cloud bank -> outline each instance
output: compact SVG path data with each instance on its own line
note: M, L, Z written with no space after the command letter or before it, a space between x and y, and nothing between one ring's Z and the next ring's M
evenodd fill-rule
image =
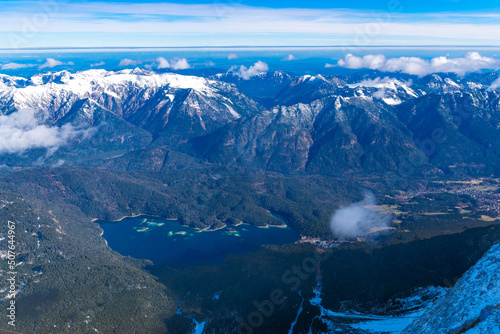
M42 124L36 119L34 110L30 109L24 109L8 115L0 115L0 154L9 153L22 153L27 150L38 148L45 148L52 152L64 145L70 140L80 137L86 137L90 134L90 130L83 130L77 129L69 124L58 127L54 126L52 127Z
M254 45L265 40L267 46L310 45L408 45L500 45L498 10L463 11L459 10L444 12L430 8L426 13L405 12L406 6L400 1L390 1L385 4L378 3L379 12L357 4L362 2L351 2L351 9L345 9L338 3L333 2L327 5L312 6L327 8L300 8L311 7L307 2L295 8L269 8L275 5L254 6L250 3L239 1L219 1L203 4L183 4L160 1L139 2L135 1L60 1L58 15L50 15L50 23L34 21L31 25L23 24L26 18L42 14L36 0L2 1L0 8L2 16L0 43L10 48L29 47L72 47L77 39L80 46L94 47L98 46L107 47L111 44L123 46L195 46L218 45L231 46ZM24 38L27 32L37 34L37 38Z
M257 75L261 73L267 72L269 69L269 67L265 62L259 61L253 64L250 68L246 68L248 67L242 65L236 73L240 77L245 80L249 80L252 77Z
M12 63L9 63L2 65L1 69L4 70L13 70L27 68L31 67L35 67L37 65L31 64L26 64Z
M52 58L47 58L45 63L41 65L31 64L9 63L2 65L1 68L3 70L14 70L26 68L34 67L38 66L38 69L51 68L58 66L65 65L74 65L74 63L70 61L66 63Z
M381 54L375 55L367 55L360 57L349 54L337 62L339 66L352 69L359 69L364 68L389 72L399 72L414 75L423 76L434 73L454 73L460 75L465 75L466 73L475 72L482 70L494 70L500 68L500 61L496 59L482 56L476 52L468 52L464 57L458 58L437 57L430 60L426 60L418 57L410 57L388 58Z
M376 205L376 201L372 192L365 192L363 200L345 207L339 208L334 214L331 220L330 226L333 233L336 237L343 238L353 238L365 236L371 231L377 228L387 228L391 221L391 215L372 210L370 207Z

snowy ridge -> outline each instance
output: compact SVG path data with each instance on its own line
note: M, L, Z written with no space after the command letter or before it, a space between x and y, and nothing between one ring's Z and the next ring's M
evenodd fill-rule
M328 79L323 76L319 74L314 76L310 75L304 75L299 77L294 81L291 84L291 86L294 86L302 84L309 84L320 85L326 83L334 87L338 86L339 87L346 85L347 84L343 81L335 77L329 77Z
M37 74L28 79L5 76L0 76L0 114L10 114L23 109L29 108L37 111L38 122L48 125L59 123L76 122L77 127L82 124L91 125L101 122L99 114L89 111L87 101L101 109L115 115L132 124L153 133L161 132L168 128L175 132L192 133L211 131L223 125L259 111L259 106L237 90L233 84L207 78L169 73L160 73L139 69L129 69L121 71L91 70L74 73L66 71Z
M372 80L370 79L364 80L358 83L346 85L351 88L362 87L369 87L383 89L388 89L396 91L401 87L407 94L412 96L417 97L417 94L409 87L413 84L411 81L407 82L398 80L399 79L384 77L386 78L377 78Z
M452 289L444 296L435 301L431 307L418 319L408 326L402 333L409 334L461 333L471 334L476 333L500 333L500 243L492 247L481 259L460 278Z
M396 299L401 304L394 315L383 315L365 314L354 311L333 311L323 307L321 295L322 286L320 282L313 291L315 296L308 301L311 305L319 308L319 314L316 318L328 327L328 333L336 332L351 333L361 333L388 334L398 334L414 320L421 316L434 299L445 294L446 290L445 288L428 287L415 290L413 295L404 299Z
M393 78L386 77L384 78L366 79L358 83L350 84L345 86L355 90L355 94L361 97L366 96L375 98L381 100L388 105L399 105L404 101L410 99L417 98L423 94L418 93L410 87L414 83L411 81L404 81Z
M29 82L34 86L40 86L49 85L50 88L65 88L79 94L87 94L92 87L99 91L99 88L120 85L134 85L139 88L154 87L159 87L169 85L175 88L188 89L188 88L209 94L213 89L212 85L216 83L215 81L194 76L190 76L168 73L157 74L155 72L137 69L129 69L116 72L103 70L90 70L79 72L73 74L67 71L45 73L36 75L30 78ZM4 76L9 79L12 87L19 87L14 85L14 81L26 80L26 79Z
M40 74L33 76L29 80L5 76L0 77L0 101L11 105L16 109L30 108L52 112L57 112L64 115L71 103L80 99L91 98L97 101L107 96L119 100L126 100L131 92L144 91L143 99L147 99L160 88L167 87L174 89L190 89L206 97L213 97L223 86L218 82L199 77L168 73L158 74L148 71L136 69L116 72L101 70L89 70L72 74L66 71Z

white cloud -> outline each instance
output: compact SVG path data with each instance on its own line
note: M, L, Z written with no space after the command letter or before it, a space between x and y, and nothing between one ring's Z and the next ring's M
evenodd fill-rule
M380 89L371 95L375 98L380 99L384 99L386 96L386 91L384 88Z
M290 54L283 59L285 61L293 61L298 59L292 54Z
M434 73L454 73L460 75L485 69L499 69L500 61L496 59L482 56L476 52L468 52L464 57L458 58L437 57L430 60L414 57L387 58L383 55L368 55L360 57L349 54L342 59L338 61L338 65L344 67L352 69L358 69L365 68L387 72L399 72L414 75L423 76Z
M157 68L159 69L163 69L170 68L170 63L166 59L162 57L158 57L156 61L157 61L158 65Z
M21 153L27 150L37 148L44 148L48 149L52 152L61 146L65 145L67 141L81 136L84 137L91 133L87 130L80 130L75 128L70 124L66 124L60 127L52 127L42 124L36 119L34 110L30 109L24 109L8 115L0 115L0 153Z
M59 159L57 162L51 165L53 167L60 167L64 165L65 164L65 160L63 159Z
M96 67L105 65L105 62L104 61L100 61L100 62L89 65L92 67Z
M65 65L65 63L61 61L53 59L54 58L47 58L45 63L43 65L39 66L39 69L48 68L52 68L58 66ZM70 63L69 65L71 65Z
M205 66L209 67L213 67L217 65L212 61L206 61L205 64Z
M367 55L362 57L358 57L351 54L347 54L343 59L338 61L338 65L344 67L354 69L366 68L373 69L380 69L386 60L385 56L380 54L378 55Z
M386 229L389 227L392 217L390 214L383 213L373 210L377 203L374 195L370 192L365 192L363 200L345 207L339 208L334 214L331 220L330 225L332 231L335 236L342 238L352 238L365 236L371 232Z
M325 66L325 68L331 68L336 67L336 65L328 63L326 63Z
M175 59L171 61L171 65L172 69L176 70L180 70L187 69L191 68L186 58L183 58L179 59Z
M267 72L269 69L268 65L265 62L259 61L253 65L248 68L247 67L242 65L237 73L238 76L245 80L249 80L252 77L264 72Z
M500 87L500 77L494 81L488 89L488 91L492 91Z
M141 63L141 61L136 61L129 59L124 59L120 61L119 66L133 66L137 65Z
M232 53L228 55L228 60L234 60L239 58L239 56L237 54L233 53Z
M1 69L4 70L12 70L34 67L38 65L30 64L26 64L12 63L9 63L2 65Z
M91 1L80 2L64 1L60 15L51 16L50 29L42 29L37 33L44 38L22 38L21 24L26 16L37 13L33 1L19 0L14 10L3 5L0 11L3 15L0 30L7 34L0 34L0 42L9 45L9 38L14 29L18 29L20 40L13 42L19 46L33 46L40 45L67 46L74 45L74 36L85 37L78 41L83 46L110 46L110 42L122 46L159 46L165 46L166 40L172 45L210 45L221 41L227 45L241 45L242 41L248 45L261 41L265 33L269 45L288 45L292 41L300 40L300 44L329 45L399 45L403 44L420 45L455 45L459 44L474 45L497 45L500 41L498 11L449 12L445 13L432 12L426 13L382 12L378 13L370 10L287 8L270 8L236 4L182 4L150 2L138 3ZM60 32L69 32L68 36L61 38ZM122 38L127 36L119 43L112 38ZM95 37L104 32L103 37ZM243 40L241 34L247 34ZM303 37L298 34L310 34Z

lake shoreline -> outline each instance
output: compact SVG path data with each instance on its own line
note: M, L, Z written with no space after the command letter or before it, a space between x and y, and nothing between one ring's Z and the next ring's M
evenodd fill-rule
M168 220L161 218L152 219L151 217L142 215L123 219L119 221L101 221L100 226L104 232L102 236L107 242L109 248L123 255L141 259L147 259L156 264L186 265L201 264L212 264L221 263L229 254L245 254L256 250L263 245L284 245L293 244L300 239L300 235L295 231L280 225L255 226L243 223L236 225L224 224L214 228L197 229L182 224L177 220ZM270 227L278 227L276 230Z
M223 226L213 228L210 226L202 228L194 227L187 225L181 224L181 226L188 228L194 229L197 233L206 232L213 232L221 230L230 227L237 227L243 225L254 226L261 229L273 228L277 228L286 229L291 227L283 221L285 223L282 225L276 225L268 224L259 226L246 223L240 221L234 224L229 224L223 223ZM159 219L164 220L170 222L179 222L179 218L167 218L156 216L149 215L145 214L134 214L136 215L124 216L116 220L108 220L100 218L92 218L91 222L104 221L107 223L118 223L124 221L125 219L129 219L143 217L146 219L150 218L155 219ZM275 215L274 213L269 212L270 214Z

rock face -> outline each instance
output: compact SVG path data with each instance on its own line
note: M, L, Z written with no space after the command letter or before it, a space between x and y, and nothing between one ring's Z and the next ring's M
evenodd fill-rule
M500 107L498 91L489 90L485 82L495 79L488 74L459 79L434 75L413 81L393 78L366 78L307 76L298 77L279 92L268 110L250 117L240 119L205 137L192 139L194 154L214 163L229 163L290 173L317 173L335 175L342 173L383 173L392 172L404 175L418 175L422 173L451 173L473 175L487 175L500 173L500 130Z
M275 170L282 172L304 172L328 174L367 171L396 171L402 159L409 159L411 154L415 154L417 159L425 165L427 158L414 144L404 126L398 119L392 109L370 98L337 96L320 99L307 104L301 103L294 105L277 107L227 126L206 137L192 140L197 153L212 162L233 162L240 165Z
M399 106L397 116L411 132L413 140L428 157L431 163L443 170L458 168L471 172L476 169L491 173L498 167L500 148L500 104L498 92L476 91L472 92L463 92L438 95L429 95L408 102Z
M465 333L469 334L482 333L500 333L500 244L496 244L471 268L460 278L452 289L444 296L436 301L422 316L407 327L402 333L406 334Z
M14 154L4 154L3 159L8 165L27 166L40 161L51 164L61 161L71 164L80 164L84 161L107 159L130 151L144 148L157 138L162 138L164 143L181 142L191 137L211 132L228 123L259 112L263 109L260 105L242 94L231 84L199 77L178 75L170 73L157 74L153 72L136 69L116 72L101 70L93 70L75 73L63 72L39 74L28 79L4 76L0 76L0 114L8 115L26 108L34 109L38 123L51 127L62 127L68 123L76 128L92 129L91 135L68 142L54 154L46 155L42 152L28 152L22 156Z

